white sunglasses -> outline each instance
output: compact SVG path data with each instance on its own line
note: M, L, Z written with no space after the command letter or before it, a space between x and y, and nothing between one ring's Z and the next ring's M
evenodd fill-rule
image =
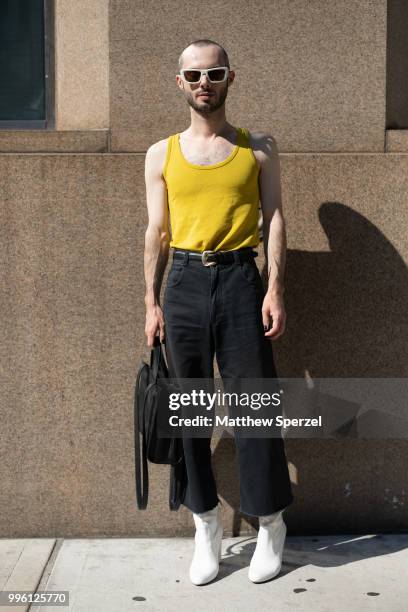
M220 83L226 80L228 76L229 72L229 67L216 67L215 68L205 69L192 69L194 68L180 70L180 74L185 81L189 83L196 83L200 82L201 78L205 74L211 83Z

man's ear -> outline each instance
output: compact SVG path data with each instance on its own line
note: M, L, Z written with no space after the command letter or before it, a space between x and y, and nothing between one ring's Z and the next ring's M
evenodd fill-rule
M235 76L235 72L231 70L229 73L228 77L229 83L230 86L234 81Z

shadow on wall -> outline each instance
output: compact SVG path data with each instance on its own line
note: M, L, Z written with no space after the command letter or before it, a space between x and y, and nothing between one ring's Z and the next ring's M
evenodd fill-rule
M314 378L345 378L406 377L408 373L406 350L408 343L408 320L405 314L408 297L408 271L404 261L389 240L367 219L346 205L335 202L326 202L319 208L319 220L328 238L331 251L323 252L292 250L287 251L285 303L287 314L287 326L284 335L273 343L278 376L302 378L307 374ZM343 467L339 471L337 487L345 471L348 474L353 463L352 456L356 451L356 444L364 446L368 458L379 450L376 440L337 441L321 440L313 446L314 452L323 453L315 466L317 470L322 457L335 454ZM226 436L218 440L213 459L220 494L232 508L239 508L238 484L223 479L225 465L234 460L234 441ZM307 457L311 460L312 449L306 440L290 440L290 449L294 451L293 462L296 466L307 450ZM310 475L305 474L295 485L300 485L299 497L306 495L302 491L315 487ZM234 512L233 534L240 534L241 517L238 512ZM365 474L363 469L353 477L364 482ZM246 518L247 522L256 528L258 519ZM381 449L394 442L382 440ZM333 506L327 513L336 512ZM302 498L302 505L310 503ZM262 273L265 281L265 268Z
M303 377L307 370L313 378L335 377L405 377L408 373L406 350L408 339L408 319L404 314L408 300L408 274L407 267L398 252L382 233L367 219L347 206L334 202L326 202L319 208L319 220L328 238L331 252L288 251L285 302L288 318L286 332L274 345L279 375L283 377Z

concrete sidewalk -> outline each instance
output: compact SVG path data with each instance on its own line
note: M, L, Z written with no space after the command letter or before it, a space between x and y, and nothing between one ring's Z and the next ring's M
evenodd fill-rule
M254 585L247 579L247 569L256 541L255 537L224 538L223 543L223 557L218 578L208 585L198 587L190 584L188 570L193 550L193 538L164 539L160 538L54 539L0 539L0 581L2 590L36 590L69 591L69 606L58 609L79 612L126 612L135 610L169 612L184 610L199 611L252 611L270 608L278 612L290 610L337 612L369 610L399 612L408 609L408 534L378 534L372 535L308 536L286 538L282 571L280 575L268 583ZM56 611L56 606L0 607L1 612L8 610Z

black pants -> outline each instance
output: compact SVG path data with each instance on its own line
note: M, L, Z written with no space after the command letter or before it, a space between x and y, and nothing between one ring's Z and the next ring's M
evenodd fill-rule
M261 309L264 295L264 288L255 260L240 261L236 253L234 263L221 263L206 267L201 261L190 258L185 251L184 260L173 259L164 294L163 309L165 324L165 344L170 376L176 378L212 378L215 353L221 378L276 378L271 341L264 334ZM283 438L267 438L240 437L234 434L238 458L240 489L240 512L252 516L261 516L271 514L286 507L294 500L286 460ZM202 513L211 509L219 502L211 462L211 438L183 438L185 462L175 473L177 478L185 481L185 495L182 503L194 513Z

